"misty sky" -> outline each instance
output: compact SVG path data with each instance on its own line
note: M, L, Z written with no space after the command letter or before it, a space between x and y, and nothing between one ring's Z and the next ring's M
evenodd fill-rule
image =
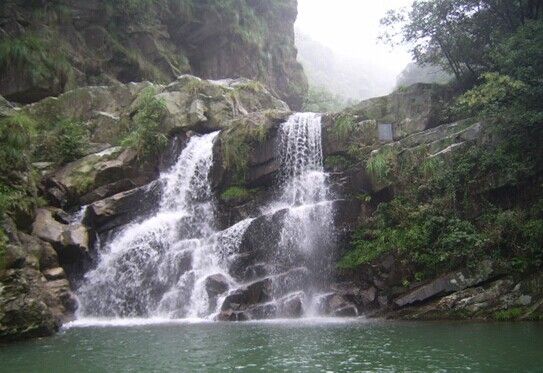
M399 74L411 59L406 48L396 47L393 51L390 46L377 42L380 27L379 22L387 10L411 5L412 0L298 0L298 19L296 24L297 28L314 39L331 48L340 55L356 57L371 61L375 65L388 70L392 74Z

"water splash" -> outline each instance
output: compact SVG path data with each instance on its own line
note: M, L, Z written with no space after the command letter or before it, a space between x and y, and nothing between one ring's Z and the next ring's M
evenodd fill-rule
M87 274L83 285L78 292L80 303L80 316L120 317L200 317L208 315L208 300L205 288L205 280L209 275L220 273L227 276L226 262L221 252L227 249L241 232L237 229L217 233L213 227L214 206L208 176L212 163L212 146L218 132L197 137L192 137L175 165L160 177L163 190L158 212L144 221L129 225L113 238L102 254L97 268Z

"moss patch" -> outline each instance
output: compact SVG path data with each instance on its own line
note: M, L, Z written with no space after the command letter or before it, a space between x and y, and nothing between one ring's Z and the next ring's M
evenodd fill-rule
M242 187L234 186L230 187L222 193L220 197L224 202L228 202L241 203L250 200L255 194L258 191L254 189L247 189Z

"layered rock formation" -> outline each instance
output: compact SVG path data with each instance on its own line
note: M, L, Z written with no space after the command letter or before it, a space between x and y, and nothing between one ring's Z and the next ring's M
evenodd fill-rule
M3 1L0 10L0 41L4 55L0 56L0 94L9 100L24 103L33 102L49 96L54 96L76 86L94 85L148 80L165 83L186 72L208 79L236 78L243 77L261 81L274 91L294 109L300 108L307 89L307 82L301 67L297 62L293 26L297 13L296 0L266 1L241 0L227 1L146 1L142 2L98 0L89 2L71 1L56 1L38 5L22 1ZM24 50L23 54L17 54L16 50Z

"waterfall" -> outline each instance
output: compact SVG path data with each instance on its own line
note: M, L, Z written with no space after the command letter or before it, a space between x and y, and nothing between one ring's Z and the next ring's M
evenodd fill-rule
M324 171L321 134L321 116L313 113L296 113L279 127L281 164L277 196L262 210L262 218L270 219L270 224L276 224L277 235L272 238L275 246L266 249L264 238L252 246L258 263L239 265L239 258L243 259L243 241L252 234L249 230L254 221L256 230L263 221L257 217L246 219L223 231L217 231L214 226L214 200L208 175L213 162L213 143L219 132L192 137L172 168L160 175L162 193L157 212L149 217L126 226L104 245L97 267L88 273L78 292L80 302L79 317L93 317L220 318L222 312L236 306L239 299L262 299L256 303L241 305L248 308L249 317L281 317L285 308L292 310L303 308L306 316L327 289L331 265L330 253L333 243L333 211L327 175ZM264 292L260 295L253 293L256 288Z
M329 254L334 242L332 202L328 185L328 174L323 171L322 132L321 114L311 113L298 113L291 116L281 127L280 135L281 151L281 170L280 175L281 192L277 201L271 205L273 210L286 209L286 213L279 244L281 255L296 257L299 262L295 264L307 270L307 275L305 279L306 303L313 303L313 298L326 284L330 277L331 262Z
M218 132L201 136L193 136L172 168L160 176L163 191L158 212L145 220L128 225L107 244L96 268L86 274L84 283L78 292L80 307L79 313L81 317L201 317L209 314L209 300L205 290L205 280L209 275L222 274L227 282L232 281L227 274L225 259L221 253L236 241L243 232L233 227L225 232L216 232L213 227L214 211L208 174L212 163L212 146Z

